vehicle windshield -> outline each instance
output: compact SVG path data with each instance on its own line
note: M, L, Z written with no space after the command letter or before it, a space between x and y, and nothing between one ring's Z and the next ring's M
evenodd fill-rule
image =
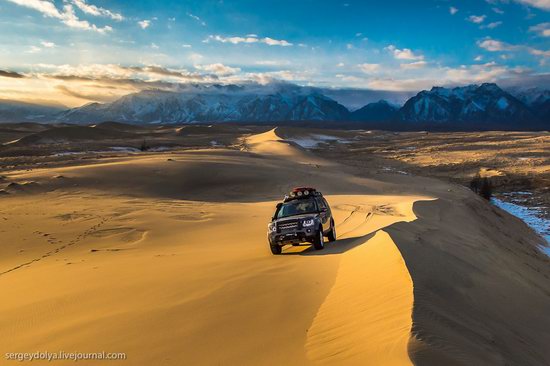
M317 213L317 206L314 199L304 199L294 200L283 204L280 208L277 213L277 218L281 218L298 215L312 213Z

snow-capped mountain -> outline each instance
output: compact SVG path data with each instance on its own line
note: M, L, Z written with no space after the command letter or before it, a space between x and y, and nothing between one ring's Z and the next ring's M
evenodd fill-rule
M226 85L196 85L176 92L160 91L145 91L125 96L111 103L105 104L93 103L82 107L69 110L59 116L59 120L76 123L86 123L110 120L122 122L165 123L217 122L238 121L263 122L306 120L345 120L349 112L346 108L335 101L319 93L291 85L281 85L269 87Z
M351 120L356 121L376 122L389 121L395 119L397 111L399 110L399 107L391 104L384 100L379 101L374 103L370 103L359 109L350 114Z
M508 90L510 93L530 107L533 111L541 120L546 121L550 121L550 90L546 89L542 89L537 87L531 88L517 88L517 87Z
M508 88L507 91L518 99L523 102L530 107L535 107L539 105L543 104L550 100L550 90L537 87L525 88L517 87L512 88Z
M48 118L54 118L55 114L56 114L63 110L63 106L47 106L10 100L0 100L0 122L38 122Z
M483 129L496 128L531 129L550 128L550 91L542 89L510 89L506 91L494 84L471 85L453 88L435 87L428 91L422 91L411 98L400 108L382 100L372 103L352 112L343 105L323 93L323 89L307 87L286 83L275 83L264 85L251 83L242 85L183 84L173 91L149 90L127 95L111 103L94 103L63 111L56 109L20 103L0 103L0 122L19 122L23 121L62 122L83 124L110 121L147 124L158 123L168 124L204 122L210 123L237 122L271 123L295 121L322 121L364 123L380 128L416 128Z
M502 123L517 123L527 121L533 121L537 119L534 113L522 102L493 83L487 83L480 85L474 85L452 88L435 87L428 91L423 91L407 101L399 113L401 121L414 122L441 123L452 122L504 124Z

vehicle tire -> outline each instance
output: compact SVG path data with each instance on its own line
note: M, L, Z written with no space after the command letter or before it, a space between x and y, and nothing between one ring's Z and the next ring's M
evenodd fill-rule
M270 239L266 240L269 242L269 248L271 249L271 253L275 254L273 255L281 254L282 250L283 252L283 247L277 244L273 244Z
M332 220L331 228L327 236L330 243L336 240L336 236L335 225L333 221Z
M270 248L273 255L278 255L282 253L282 246L276 244L274 245L270 244Z
M313 242L313 245L316 250L322 250L324 247L324 239L322 227L317 231L316 236Z

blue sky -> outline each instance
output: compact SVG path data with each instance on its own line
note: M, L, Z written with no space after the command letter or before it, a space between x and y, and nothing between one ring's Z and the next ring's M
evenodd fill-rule
M93 101L108 101L125 94L148 88L173 88L188 82L217 82L226 83L255 82L266 83L276 79L307 85L328 87L407 91L416 91L436 85L456 85L489 81L515 83L542 80L550 70L550 0L530 0L318 1L308 0L280 1L241 1L219 0L187 1L25 0L0 0L0 71L0 98L40 101L55 101L71 106Z

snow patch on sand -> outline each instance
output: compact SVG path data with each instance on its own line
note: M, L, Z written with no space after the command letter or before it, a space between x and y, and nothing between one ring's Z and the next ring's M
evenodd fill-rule
M294 142L304 148L315 148L320 144L329 142L336 141L340 143L348 143L351 141L339 139L339 137L327 135L318 134L314 134L309 136L301 138L290 138L286 140Z
M494 198L490 201L498 207L523 220L524 222L538 233L550 244L550 220L540 217L541 208L537 207L527 207L504 201ZM543 251L550 256L550 247L542 247Z

